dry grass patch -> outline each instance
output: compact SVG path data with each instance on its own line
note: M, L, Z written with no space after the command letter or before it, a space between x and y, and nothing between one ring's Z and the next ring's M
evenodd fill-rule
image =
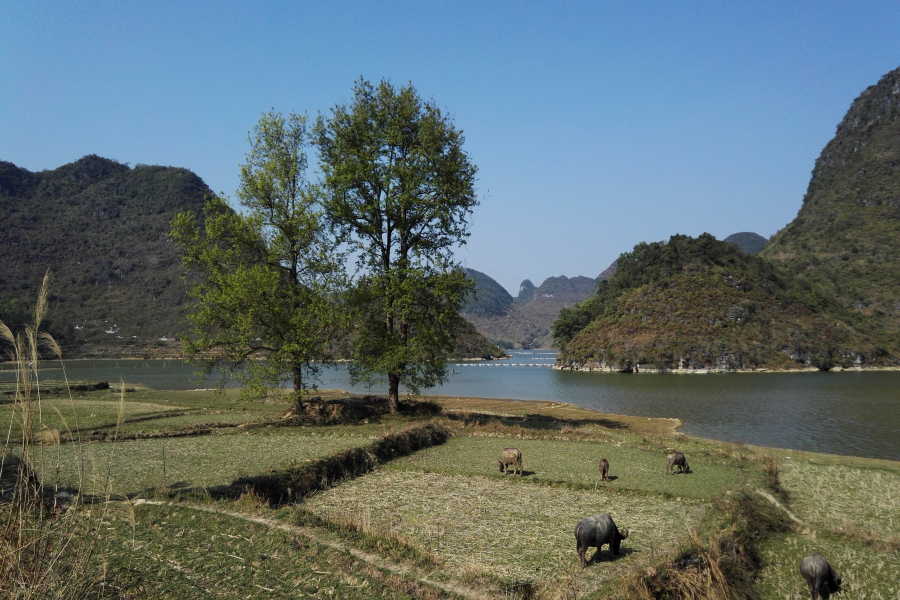
M702 517L706 506L700 502L667 500L659 497L634 497L516 483L499 479L393 471L378 471L312 497L305 503L309 509L325 518L340 520L351 519L364 529L399 535L441 556L458 577L474 572L486 572L509 581L526 580L545 586L566 581L583 589L593 589L614 576L634 567L655 562L676 547L678 538ZM603 553L604 560L581 571L575 547L573 527L583 517L605 512L611 514L619 526L628 528L631 533L618 560L611 561L608 548Z
M238 477L263 473L370 443L367 437L299 435L288 432L262 434L239 433L165 439L154 439L112 443L107 442L86 444L80 448L74 445L62 445L46 452L42 476L46 483L77 488L79 467L83 465L85 470L84 493L93 494L115 493L128 494L165 487L174 490L211 487L229 484Z
M843 576L842 593L837 597L843 600L895 600L900 597L900 580L896 577L900 571L900 553L879 551L848 539L818 538L793 534L779 534L772 536L760 544L760 550L764 565L756 588L762 600L806 600L809 596L808 588L799 573L799 565L802 557L814 552L821 552L829 562Z
M885 540L900 541L900 474L876 469L863 469L838 465L818 465L803 461L784 460L780 462L782 484L791 497L791 506L798 516L824 529L849 533L861 533L868 537Z

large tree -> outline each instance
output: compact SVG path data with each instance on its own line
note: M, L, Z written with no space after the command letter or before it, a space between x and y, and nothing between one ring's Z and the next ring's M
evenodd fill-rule
M249 137L250 149L240 170L240 184L236 194L245 212L236 214L221 197L207 201L202 225L189 212L177 215L170 235L180 249L188 274L189 293L195 300L189 316L194 334L182 340L186 352L201 362L207 375L217 368L241 381L245 388L256 394L286 383L292 384L294 401L301 404L306 391L314 387L318 365L330 358L330 348L338 323L342 273L340 257L324 223L314 187L305 178L307 166L306 149L310 144L306 115L291 114L288 118L273 112L263 115Z
M323 198L327 218L358 259L359 272L356 281L353 374L358 380L382 373L387 376L391 411L398 410L400 383L413 392L444 382L447 374L445 359L453 350L460 310L470 285L462 269L453 260L453 249L468 238L468 218L478 202L474 190L476 168L463 150L464 134L432 101L423 100L411 84L398 89L385 80L376 87L361 79L355 86L351 103L333 107L330 118L320 117L315 130L326 193Z

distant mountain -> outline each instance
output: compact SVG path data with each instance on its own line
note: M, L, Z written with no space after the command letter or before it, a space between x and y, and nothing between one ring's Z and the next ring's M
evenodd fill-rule
M468 302L461 312L465 314L470 314L483 317L500 316L505 316L509 308L513 303L513 298L503 286L485 274L473 269L466 269L466 276L475 282L475 290L469 297Z
M487 338L507 348L529 348L548 347L553 344L549 329L562 308L583 301L595 292L598 280L581 276L570 278L562 276L548 278L537 288L527 279L520 284L519 295L515 299L497 282L483 273L467 268L467 275L476 283L476 293L463 310L464 316Z
M180 352L176 336L190 331L186 316L189 302L182 277L183 269L179 253L167 237L172 219L178 212L192 212L200 217L206 197L213 193L197 175L183 168L139 165L133 168L93 154L54 170L34 173L8 162L0 162L0 319L15 328L28 320L45 271L52 270L50 309L45 327L63 345L66 357L112 357L170 355ZM457 357L494 357L504 354L466 322L457 338ZM509 305L513 299L500 287ZM485 306L492 306L485 293Z
M554 338L562 349L561 360L570 367L619 371L642 370L701 369L729 370L821 368L885 365L892 364L879 355L872 340L858 332L839 318L839 307L810 305L792 280L764 259L746 254L733 245L704 234L697 238L675 235L666 243L640 244L619 259L617 273L598 285L598 293L580 305L562 310L553 327Z
M548 278L534 290L533 295L534 300L543 300L552 299L565 302L581 302L590 296L596 291L597 279L580 276L569 278L564 276Z
M598 283L608 279L614 275L617 269L617 260L611 263L605 270L601 272L597 279Z
M535 287L533 283L529 279L525 279L519 286L519 293L515 300L519 304L524 304L531 301L534 297Z
M837 128L835 136L825 147L815 164L810 182L797 217L774 236L761 255L788 270L809 290L815 290L815 294L833 298L848 310L855 324L876 336L881 336L885 344L900 344L900 194L900 72L899 68L884 75L878 83L866 89L852 104Z
M723 241L735 245L747 254L754 255L759 254L768 241L767 238L752 232L740 232L729 236Z

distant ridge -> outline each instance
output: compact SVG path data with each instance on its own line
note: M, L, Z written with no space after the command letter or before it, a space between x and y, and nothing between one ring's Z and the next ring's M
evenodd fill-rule
M740 232L729 236L723 241L735 245L744 252L751 255L759 254L768 241L765 237L751 232Z
M550 327L562 308L585 300L596 291L597 279L581 276L571 277L561 276L549 277L537 287L527 278L520 286L518 295L515 299L498 283L487 275L472 269L467 269L467 276L476 283L476 292L462 311L465 317L487 338L507 348L528 348L551 347Z

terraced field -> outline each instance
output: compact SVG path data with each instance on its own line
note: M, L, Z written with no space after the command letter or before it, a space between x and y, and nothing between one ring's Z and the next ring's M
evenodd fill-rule
M261 473L329 455L339 451L371 443L372 439L361 434L351 436L313 435L298 433L294 430L277 430L273 432L234 432L229 434L82 444L66 444L45 450L42 472L45 483L75 488L79 487L79 474L83 473L82 492L90 494L131 494L166 487L177 490L198 489L229 485L237 477Z
M577 488L602 488L612 491L632 490L641 493L657 494L671 498L689 498L706 500L735 486L741 478L741 471L733 465L696 454L688 454L693 473L674 475L666 474L666 456L663 450L650 451L629 447L621 441L593 442L480 437L457 437L444 444L392 462L387 468L392 469L433 472L454 475L512 477L500 474L498 461L500 450L507 446L519 448L523 452L524 479L545 483L569 484ZM610 461L610 482L599 482L598 462L603 456Z

